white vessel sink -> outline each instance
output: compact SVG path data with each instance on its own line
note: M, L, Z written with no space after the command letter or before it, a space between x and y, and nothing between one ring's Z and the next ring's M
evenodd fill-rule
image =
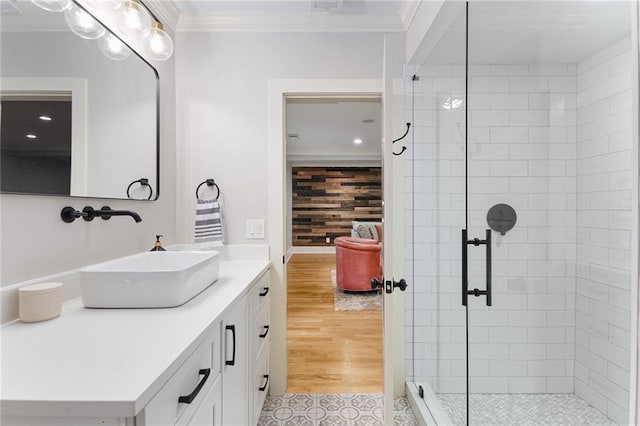
M182 305L209 286L218 279L219 265L219 253L215 251L163 251L159 252L147 252L117 259L80 269L81 289L82 299L85 307L94 308L164 308Z

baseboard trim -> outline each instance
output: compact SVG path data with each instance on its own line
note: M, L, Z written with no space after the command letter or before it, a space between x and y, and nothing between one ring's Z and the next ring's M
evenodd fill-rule
M326 254L335 253L335 246L326 246L328 247L320 246L297 246L291 247L292 254L298 253L319 254Z

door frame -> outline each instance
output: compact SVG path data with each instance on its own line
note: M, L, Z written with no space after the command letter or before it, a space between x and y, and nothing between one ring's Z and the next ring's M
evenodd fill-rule
M271 393L275 395L285 394L287 387L287 317L286 308L287 304L286 255L286 226L287 214L286 191L286 134L285 111L287 97L299 97L320 98L325 97L352 98L374 96L383 100L383 79L275 79L268 82L267 110L268 164L268 209L267 224L271 266L270 278L271 298L271 324L272 336L270 352Z

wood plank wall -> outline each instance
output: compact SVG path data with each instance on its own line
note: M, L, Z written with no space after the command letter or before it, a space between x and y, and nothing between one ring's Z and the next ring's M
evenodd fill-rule
M292 167L292 228L293 246L332 246L334 238L340 236L351 236L352 220L381 222L382 206L381 167ZM326 237L330 238L330 243L326 244Z

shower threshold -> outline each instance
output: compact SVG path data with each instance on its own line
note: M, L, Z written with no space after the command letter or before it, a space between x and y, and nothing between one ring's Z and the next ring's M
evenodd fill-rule
M600 425L613 426L618 424L575 394L470 394L470 425L485 425L489 426L508 425ZM426 404L429 412L437 424L466 425L466 394L434 394L425 389L425 400L415 399L413 402ZM416 385L408 384L408 390ZM423 410L414 409L416 414Z

